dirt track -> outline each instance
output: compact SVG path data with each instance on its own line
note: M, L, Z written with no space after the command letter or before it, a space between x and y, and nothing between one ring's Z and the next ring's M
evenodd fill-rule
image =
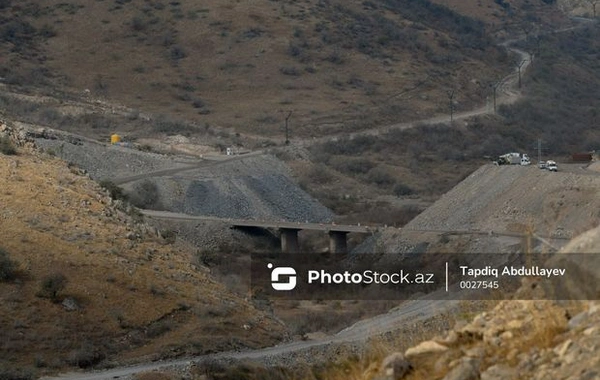
M574 233L580 225L590 223L574 210L591 214L587 216L593 220L600 216L592 213L600 209L600 204L589 205L589 189L596 192L591 194L591 199L600 202L597 193L600 177L594 176L582 176L570 173L551 173L532 167L489 167L485 166L472 175L419 217L408 225L408 229L426 226L428 228L474 228L475 221L479 221L478 228L485 228L502 223L508 228L513 223L526 223L530 215L524 211L531 205L544 215L544 222L539 226L549 228L554 224L554 230L546 230L553 234L567 226L569 233ZM218 358L247 358L266 361L272 364L273 357L289 355L337 343L361 341L378 334L398 328L401 324L422 320L449 309L457 302L447 301L418 300L407 303L395 311L356 324L328 339L317 341L301 341L249 352L232 352L217 354ZM69 379L94 380L120 378L141 372L163 367L188 365L192 358L120 368L96 373L78 373L46 378L50 380ZM520 93L512 91L518 79L514 71L507 76L498 88L504 95L498 99L498 104L512 102L520 98ZM393 130L413 127L417 123L402 123L373 129L368 131L350 134L350 138L361 135L377 135ZM493 108L487 106L455 115L456 120L493 112ZM449 122L449 116L441 116L418 122L423 123ZM328 137L321 139L311 139L301 142L307 145L336 137ZM512 48L524 60L526 53ZM564 208L564 202L570 202L571 208ZM192 360L203 360L211 357L197 357ZM528 63L524 63L521 69L523 74ZM552 190L549 184L554 184L556 191ZM498 183L498 179L504 180L503 185ZM485 210L495 210L491 215Z
M343 343L362 342L371 337L396 329L403 324L415 323L422 321L458 305L459 301L445 300L447 301L421 299L417 301L409 301L402 306L387 313L368 320L359 322L347 328L328 339L315 341L297 341L263 349L243 352L227 352L211 355L192 358L143 364L129 367L122 367L104 371L84 373L74 373L66 374L55 377L44 377L43 380L105 380L118 378L123 379L134 374L161 368L176 367L185 367L192 363L210 359L248 359L261 361L268 365L279 365L292 364L296 357L302 357L305 361L313 356L313 350Z

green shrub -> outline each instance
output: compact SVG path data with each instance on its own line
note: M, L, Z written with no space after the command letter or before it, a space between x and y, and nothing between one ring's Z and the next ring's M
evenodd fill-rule
M0 152L6 155L14 155L16 154L16 150L11 140L7 137L0 137Z

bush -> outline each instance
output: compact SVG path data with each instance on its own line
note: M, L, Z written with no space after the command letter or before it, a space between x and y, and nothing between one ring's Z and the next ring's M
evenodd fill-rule
M140 208L155 208L158 206L160 194L158 188L155 183L149 180L144 180L144 181L134 186L134 192L130 196L130 200L133 205Z
M401 183L397 183L394 187L393 191L396 196L401 196L410 195L414 193L413 189L406 185Z
M0 152L6 155L14 155L16 154L16 150L11 140L7 137L0 137Z
M223 260L222 256L216 251L210 250L199 250L196 254L196 262L201 265L209 267L217 266L222 264Z
M64 289L67 283L67 278L61 273L55 273L45 277L41 282L40 286L41 288L38 294L39 297L49 298L56 301L58 297L58 293Z
M168 119L160 117L156 120L153 126L154 131L162 133L171 134L185 134L196 130L192 125L182 122Z
M176 62L186 57L187 55L185 51L181 46L177 45L174 45L170 50L170 57L172 61Z
M30 370L21 370L4 368L0 368L0 380L31 380L36 378L35 374Z
M163 321L158 321L152 324L147 328L146 333L147 337L152 338L156 338L172 330L173 326L173 322L166 320L161 320Z
M331 182L332 178L326 166L322 164L315 164L310 170L308 174L308 178L311 183L320 184L325 184Z
M100 186L102 187L109 192L110 197L115 200L127 200L127 195L124 193L122 188L118 186L113 182L109 180L104 180L100 182Z
M340 159L332 160L332 163L335 169L343 173L348 174L354 175L361 174L366 174L376 165L368 159L362 158L356 158L356 159L344 157Z
M390 186L394 184L396 179L381 167L376 167L370 170L367 176L368 180L373 183L379 186L384 187Z
M3 282L13 280L16 276L16 271L17 265L14 261L9 258L8 253L4 249L0 248L0 282Z
M92 345L88 343L83 345L80 349L75 350L70 353L67 359L67 363L70 365L77 366L81 368L87 368L92 366L100 362L105 358L105 354L103 353Z
M300 70L295 67L291 66L285 66L280 68L280 72L285 75L292 76L300 76L301 74Z

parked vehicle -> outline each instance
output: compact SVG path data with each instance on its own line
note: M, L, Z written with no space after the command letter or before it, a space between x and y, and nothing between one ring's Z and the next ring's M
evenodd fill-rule
M556 162L552 160L548 160L546 163L546 166L547 170L556 172L558 170Z
M512 152L514 153L509 153L499 156L498 160L494 161L498 165L530 165L530 160L527 154L523 153L516 153Z
M547 168L547 164L546 161L539 161L538 166L541 169L545 169Z

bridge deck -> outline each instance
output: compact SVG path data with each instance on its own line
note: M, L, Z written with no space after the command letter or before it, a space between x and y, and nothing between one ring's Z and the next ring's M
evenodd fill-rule
M284 229L309 230L332 232L365 233L372 233L378 231L379 227L371 226L349 225L344 225L324 223L306 223L282 221L265 221L238 219L220 218L216 217L192 215L180 213L162 211L146 210L140 210L145 216L156 218L189 221L212 221L225 223L237 227L252 227Z

